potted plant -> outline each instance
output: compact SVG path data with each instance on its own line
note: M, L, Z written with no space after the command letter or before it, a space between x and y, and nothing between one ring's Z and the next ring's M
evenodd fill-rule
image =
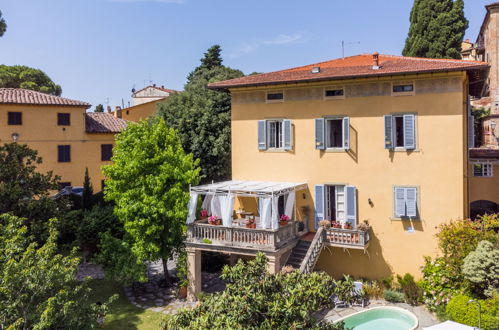
M370 228L370 226L367 220L364 220L364 222L360 223L357 227L358 230L363 231L368 231Z
M202 220L207 218L208 216L208 211L204 209L203 208L200 212L200 219L202 219Z
M345 222L343 226L343 229L352 229L352 226L350 222Z
M177 260L177 276L179 281L178 284L178 291L177 293L179 298L184 299L187 297L187 289L189 282L187 278L187 255L185 250L181 250L179 254Z
M250 218L246 221L245 226L246 224L246 228L254 228L252 229L256 228L255 218L254 220L254 218Z
M319 226L324 227L326 229L330 228L331 226L331 221L326 219L319 221Z
M332 221L331 224L332 227L335 228L341 228L341 223L340 223L336 221Z
M284 214L280 216L279 223L282 227L283 226L287 225L289 220L290 220L289 216L288 216Z
M215 215L213 215L208 218L208 223L212 225L219 225L221 224L221 220Z

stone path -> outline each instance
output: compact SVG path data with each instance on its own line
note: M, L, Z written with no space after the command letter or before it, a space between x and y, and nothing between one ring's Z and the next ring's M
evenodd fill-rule
M382 300L371 300L369 305L364 308L362 307L356 307L338 308L334 309L326 310L320 313L319 317L329 321L335 321L341 318L357 312L369 309L374 307L387 306L394 306L402 308L407 310L411 312L418 318L419 324L418 329L422 329L426 327L440 323L424 306L412 306L408 304L404 303L390 303L386 301Z

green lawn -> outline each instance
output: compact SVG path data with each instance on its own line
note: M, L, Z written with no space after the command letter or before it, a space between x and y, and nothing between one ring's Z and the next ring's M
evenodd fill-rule
M93 301L97 302L98 301L104 302L111 296L115 294L119 295L118 299L110 305L110 309L104 325L104 329L111 329L122 330L129 329L152 330L156 330L160 329L161 320L166 316L161 313L140 309L130 303L126 297L122 285L116 282L107 280L92 280L89 285L93 290Z

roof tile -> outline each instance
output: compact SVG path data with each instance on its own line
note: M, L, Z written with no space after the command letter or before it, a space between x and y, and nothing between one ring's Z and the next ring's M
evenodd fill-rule
M18 88L0 88L0 104L19 104L42 105L70 106L79 106L89 108L90 104L85 102L74 100L30 90Z
M113 114L107 113L90 112L86 114L86 133L118 133L125 129L129 121L119 118L115 117Z

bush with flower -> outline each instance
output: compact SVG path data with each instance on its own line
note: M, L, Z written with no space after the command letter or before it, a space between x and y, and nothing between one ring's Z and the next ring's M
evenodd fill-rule
M214 215L213 215L208 218L208 223L214 225L216 225L220 223L220 220L218 216Z
M280 221L282 222L286 222L290 220L290 217L285 214L282 214L280 217Z
M204 218L208 217L208 211L204 209L203 208L200 212L200 216Z

